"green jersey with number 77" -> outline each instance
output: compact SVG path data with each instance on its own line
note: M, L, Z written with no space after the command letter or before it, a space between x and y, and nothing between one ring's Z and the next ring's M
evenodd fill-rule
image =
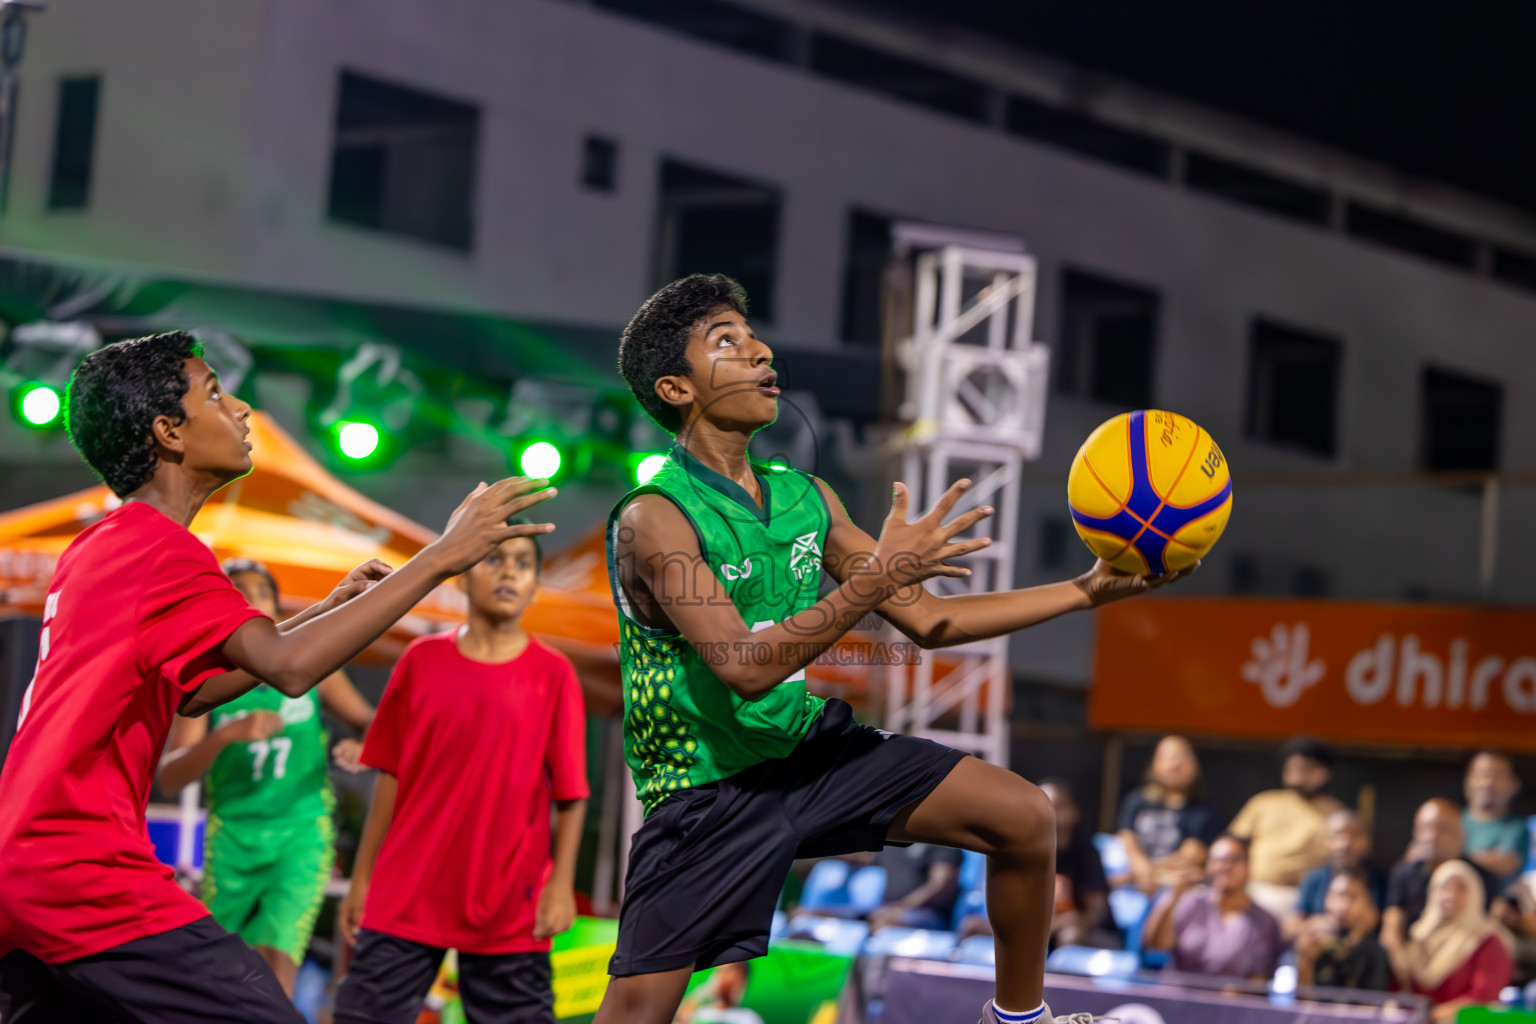
M219 753L208 773L209 810L224 824L257 821L264 825L331 814L335 800L328 774L327 756L328 740L321 718L318 690L312 690L298 698L288 698L274 688L263 684L212 712L211 729L261 710L275 712L283 719L283 728L265 740L232 744Z

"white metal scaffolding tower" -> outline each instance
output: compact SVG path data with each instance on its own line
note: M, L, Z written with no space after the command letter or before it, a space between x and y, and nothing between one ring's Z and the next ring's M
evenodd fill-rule
M896 346L906 383L901 418L911 421L901 453L901 478L909 487L911 515L927 512L954 481L968 476L973 483L951 515L988 503L997 511L968 535L990 535L993 544L966 559L973 575L964 579L936 578L926 585L937 594L1011 590L1019 519L1019 481L1023 462L1040 455L1049 368L1047 347L1032 340L1036 274L1035 261L1029 256L952 246L920 255L915 266L913 336ZM932 652L924 652L919 664L889 668L885 728L930 737L1000 765L1007 765L1009 745L1007 702L1010 679L1007 636L946 649L962 657L959 667L935 682Z

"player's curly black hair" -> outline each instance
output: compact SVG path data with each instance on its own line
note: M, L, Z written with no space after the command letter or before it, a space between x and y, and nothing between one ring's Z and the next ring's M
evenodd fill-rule
M143 486L153 475L157 462L152 434L152 422L163 414L179 424L183 418L183 399L191 385L184 368L185 359L201 355L201 346L191 334L177 331L114 343L89 355L75 370L68 387L66 401L66 426L70 440L86 463L118 497L124 497Z
M242 573L254 573L264 578L270 587L275 598L281 594L274 576L268 567L262 562L253 559L236 557L227 559L220 565L225 575L232 579L236 575Z
M747 313L747 294L738 281L721 274L693 274L666 285L642 304L621 335L618 353L618 369L643 409L669 433L676 434L683 424L679 410L661 400L654 390L654 383L662 376L691 374L691 367L685 354L690 329L716 309L727 307L745 317Z

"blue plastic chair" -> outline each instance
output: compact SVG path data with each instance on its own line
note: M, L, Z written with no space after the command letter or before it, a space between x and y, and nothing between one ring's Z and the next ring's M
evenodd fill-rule
M1132 887L1121 887L1110 892L1108 896L1109 909L1116 925L1125 937L1125 948L1134 953L1140 950L1143 926L1151 908L1151 900L1144 892Z
M887 927L875 932L864 945L864 953L873 956L883 955L902 956L924 959L946 959L956 946L958 938L954 932L900 927Z
M787 927L784 937L790 939L808 939L819 943L831 954L850 957L858 955L870 933L869 925L865 921L807 915L795 918Z
M1059 947L1051 952L1046 959L1046 969L1051 972L1095 977L1109 977L1128 978L1135 974L1140 965L1138 956L1133 952L1068 945Z
M985 889L986 859L984 855L970 851L964 851L958 877L960 892L957 898L952 919L952 927L958 930L966 916L986 914Z
M853 910L867 914L882 905L887 883L886 869L878 865L868 865L853 871L846 884L849 905Z
M1123 840L1117 835L1109 833L1095 833L1092 838L1093 844L1100 857L1105 874L1110 877L1125 874L1130 870L1128 855Z
M835 859L817 861L809 873L800 895L799 906L804 910L813 911L831 907L846 907L850 901L847 887L851 870L847 862Z
M994 937L987 935L973 935L961 940L956 947L953 956L957 962L987 966L995 966L996 961Z

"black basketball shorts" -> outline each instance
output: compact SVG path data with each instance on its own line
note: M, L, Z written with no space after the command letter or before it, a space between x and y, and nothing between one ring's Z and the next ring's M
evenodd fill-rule
M0 960L0 1018L7 1024L229 1024L305 1024L264 960L244 942L207 917L187 925L125 943L101 953L60 964L47 964L25 952L13 951Z
M817 721L789 756L759 763L726 779L669 795L649 815L633 839L611 976L624 976L668 971L692 965L699 969L764 955L776 903L794 859L881 850L892 819L905 807L927 796L967 754L929 740L886 732L856 723L847 703L829 699Z

